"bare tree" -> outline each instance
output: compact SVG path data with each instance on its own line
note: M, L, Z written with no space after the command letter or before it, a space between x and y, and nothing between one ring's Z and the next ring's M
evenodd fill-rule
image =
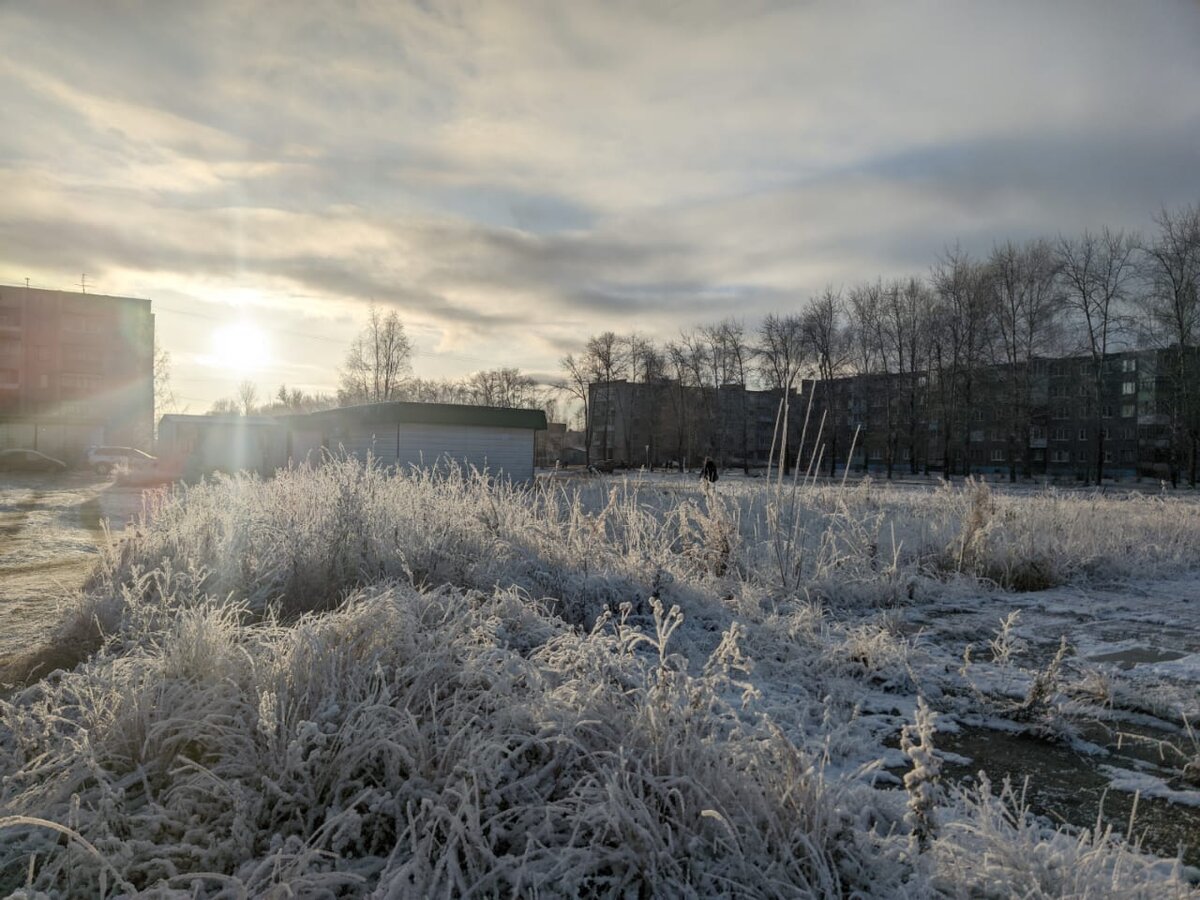
M591 406L591 385L599 380L599 374L594 367L596 361L586 353L579 358L572 354L568 354L561 359L560 365L564 372L565 378L556 385L562 392L580 402L584 435L585 462L590 465L594 423Z
M1016 481L1019 462L1025 475L1031 475L1029 447L1034 409L1033 375L1036 361L1049 355L1060 345L1060 329L1063 307L1058 275L1058 262L1053 248L1044 238L1021 245L1007 242L994 248L989 259L988 275L997 341L997 360L1001 366L1006 398L1001 420L1005 431L1010 481Z
M885 284L879 280L852 288L848 297L854 350L852 357L858 376L857 404L862 414L869 417L866 450L882 452L888 479L892 478L899 453L902 398L901 380L909 360L910 332L907 318L903 313L905 284L896 280ZM882 448L878 437L874 432L881 432Z
M534 406L536 402L536 382L530 377L523 374L516 367L502 367L495 369L478 371L469 376L465 381L464 389L470 402L480 405L507 408L526 408Z
M721 442L717 391L719 383L717 372L720 368L719 351L710 339L712 334L704 328L681 330L676 345L679 360L687 369L687 382L700 402L691 404L691 420L694 425L697 455L720 456Z
M242 415L249 416L256 412L258 403L258 392L256 384L249 380L243 380L238 385L236 397L238 407Z
M1063 302L1073 319L1085 353L1090 357L1090 393L1087 399L1095 445L1094 469L1096 484L1102 484L1104 470L1105 434L1102 403L1104 395L1106 357L1114 340L1124 327L1129 288L1135 273L1135 240L1120 231L1114 232L1105 227L1099 235L1086 231L1077 239L1060 238L1057 247L1057 266L1063 289Z
M919 424L923 417L925 400L928 333L933 297L921 278L912 277L904 281L891 282L885 290L881 321L885 358L890 358L892 368L898 376L898 400L897 421L903 428L894 430L895 440L891 452L894 457L902 436L911 475L915 474L927 454L927 442L919 442Z
M1170 439L1168 465L1172 483L1177 483L1180 464L1187 456L1189 484L1197 484L1197 460L1200 443L1200 398L1197 386L1200 376L1197 371L1196 350L1200 337L1200 208L1199 204L1173 212L1164 209L1154 218L1159 231L1142 248L1141 271L1148 289L1142 301L1147 324L1143 339L1168 351L1170 355Z
M176 411L177 407L171 381L171 360L169 351L158 344L156 339L153 352L153 371L152 378L153 401L155 413L155 420L164 413Z
M944 471L948 476L958 468L966 475L970 470L968 451L970 423L968 415L978 401L977 385L991 339L991 311L986 269L957 246L947 250L931 271L930 279L936 300L930 323L930 364L936 402L936 429L941 442Z
M602 411L601 434L601 458L605 460L612 458L613 442L613 432L616 426L617 411L613 400L614 382L624 377L626 359L621 340L614 332L608 331L589 338L585 349L586 367L597 376L596 381L599 395L592 400L592 417L599 417ZM596 426L591 428L594 434Z
M863 452L869 456L876 441L875 431L883 430L888 476L892 475L893 459L891 453L894 429L894 405L892 399L892 381L888 372L888 358L885 352L882 326L883 284L878 281L857 285L850 289L848 308L850 326L851 366L855 373L855 383L851 400L851 419L865 424L867 430L863 437ZM874 409L883 409L883 422L879 421Z
M698 443L695 405L692 401L693 392L700 387L695 379L698 368L692 358L692 351L680 342L672 341L665 346L665 363L669 378L668 398L673 419L677 461L681 471L687 467L689 461L697 456L696 448Z
M636 429L645 437L645 464L650 467L658 456L663 428L659 410L665 391L665 359L662 352L652 340L637 333L633 333L621 339L624 346L624 354L632 387L619 404L618 414L622 417L626 458L630 462L639 457L632 443ZM639 424L644 425L642 429L635 428Z
M841 292L827 286L823 293L812 299L802 316L802 334L808 349L806 355L813 361L814 373L823 395L823 404L829 415L835 415L834 381L844 370L848 363L851 349L850 333L847 327L845 305ZM838 421L827 422L827 433L829 437L829 476L835 475L839 450L838 443Z
M281 384L277 390L272 401L260 407L258 413L264 415L273 415L295 413L304 413L333 408L339 405L336 396L320 393L308 393L299 388L288 388L285 384Z
M238 400L230 397L220 398L212 404L206 414L211 416L228 415L239 415L241 412L241 407Z
M732 414L736 417L743 471L748 475L750 470L749 447L749 412L747 406L747 392L750 380L753 351L748 341L743 323L735 318L726 318L715 327L715 343L720 349L725 383L736 386L737 408Z
M411 370L412 346L397 312L393 309L384 314L372 303L369 309L368 324L364 330L352 343L341 371L338 395L343 405L370 402L382 402L399 399L406 377Z
M788 432L793 429L793 416L790 406L791 394L805 365L806 355L802 321L798 315L790 314L784 315L768 314L758 329L758 338L755 350L760 376L767 389L780 391L779 420L780 424L777 442L781 473L787 469L788 445ZM798 454L798 448L792 451Z

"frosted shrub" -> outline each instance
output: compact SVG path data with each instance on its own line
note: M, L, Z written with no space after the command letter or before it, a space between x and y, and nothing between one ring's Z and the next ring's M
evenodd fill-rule
M701 678L690 676L669 646L681 616L656 604L654 629L647 634L620 617L603 616L593 631L582 636L533 613L511 592L489 596L394 586L357 595L340 611L286 628L266 625L244 631L234 610L208 604L180 609L160 638L122 657L102 654L79 671L30 690L5 712L3 809L39 811L76 829L105 860L62 848L36 828L0 831L0 861L10 890L26 877L28 854L37 853L32 884L35 890L89 892L110 867L136 889L235 884L252 895L277 888L303 892L378 890L418 896L482 894L723 895L748 891L767 896L841 893L842 872L869 868L856 845L842 842L838 803L810 760L770 725L745 716L724 698L733 675L749 666L728 633ZM509 634L525 634L523 645L509 647Z
M1110 828L1099 825L1073 833L1065 829L1051 829L1030 814L1023 798L1006 781L997 797L992 794L990 781L981 773L977 791L960 791L954 800L956 817L945 824L927 854L933 861L932 887L943 895L961 897L1096 898L1127 898L1149 900L1194 898L1198 892L1183 878L1179 862L1151 860L1141 855Z
M938 791L930 709L922 702L901 741L912 767L901 791L870 786L902 781L882 768L883 739L896 736L916 682L938 658L904 629L891 607L993 583L998 565L1044 545L1061 560L1062 579L1188 571L1200 533L1196 508L1157 500L1042 495L1018 499L980 489L907 492L865 482L845 490L804 484L769 490L725 480L717 491L633 481L524 489L459 471L432 478L334 459L320 469L288 469L270 480L241 476L150 495L145 516L111 547L62 627L89 658L8 698L0 716L0 889L89 897L105 886L160 896L973 896L1034 895L1185 895L1182 877L1115 840L1048 830L1003 798ZM931 702L956 702L950 667L920 688ZM1052 666L1029 709L1043 719L1060 677ZM992 649L998 662L1015 654L1014 618ZM971 547L950 567L946 547Z
M904 775L903 784L909 796L908 807L908 819L916 847L922 851L928 848L930 841L936 834L936 824L934 812L938 797L941 761L935 754L933 741L935 714L926 704L923 697L919 697L914 722L901 728L900 747L911 762L911 770Z

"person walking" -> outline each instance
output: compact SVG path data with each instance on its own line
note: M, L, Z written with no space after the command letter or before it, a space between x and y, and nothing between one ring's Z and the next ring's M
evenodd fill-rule
M701 480L710 484L715 483L719 476L715 463L710 457L706 457L701 468Z

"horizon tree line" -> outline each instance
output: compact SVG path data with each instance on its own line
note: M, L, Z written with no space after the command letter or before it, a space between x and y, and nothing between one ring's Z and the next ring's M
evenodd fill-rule
M596 384L606 411L627 424L644 413L632 407L640 404L669 410L678 423L677 442L719 459L745 451L746 415L732 435L719 405L722 385L750 389L780 391L781 417L795 416L790 395L801 379L813 379L828 411L834 409L834 379L847 376L881 394L887 476L902 462L915 474L924 461L921 446L934 426L947 472L968 472L970 433L978 426L983 395L1002 398L989 417L1003 436L1010 479L1030 474L1030 441L1034 434L1040 361L1058 357L1081 358L1087 366L1081 403L1091 424L1091 470L1098 484L1104 476L1107 434L1102 400L1107 358L1119 350L1156 348L1167 351L1166 393L1155 413L1168 419L1171 481L1185 469L1189 483L1196 484L1200 442L1200 377L1195 362L1200 326L1200 204L1155 215L1156 231L1148 237L1106 227L1076 236L998 242L986 257L975 258L957 244L944 250L925 275L859 282L841 290L828 286L795 311L769 313L752 332L736 317L682 329L677 337L660 344L642 334L603 332L588 339L582 351L562 357L562 390L582 407L585 446L590 450L595 429L588 386ZM838 428L829 428L825 463L833 473L846 451L837 445ZM610 386L622 379L648 386L636 403ZM613 450L607 425L598 436L597 450L608 458ZM851 400L852 410L869 401L858 395ZM786 428L780 435L780 456L785 455ZM632 428L619 429L630 442Z

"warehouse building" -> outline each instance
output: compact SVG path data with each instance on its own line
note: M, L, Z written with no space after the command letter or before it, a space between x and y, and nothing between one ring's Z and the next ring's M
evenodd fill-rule
M281 423L274 418L265 416L168 414L160 417L156 450L162 469L187 477L217 471L231 472L254 471L267 476L287 460L286 431Z
M408 468L446 468L456 465L515 481L525 481L533 479L535 459L535 433L548 429L546 417L542 410L500 408L464 405L403 402L384 402L325 410L306 414L280 417L287 430L288 455L296 462L317 461L323 452L344 453L364 461L369 457L381 465Z

